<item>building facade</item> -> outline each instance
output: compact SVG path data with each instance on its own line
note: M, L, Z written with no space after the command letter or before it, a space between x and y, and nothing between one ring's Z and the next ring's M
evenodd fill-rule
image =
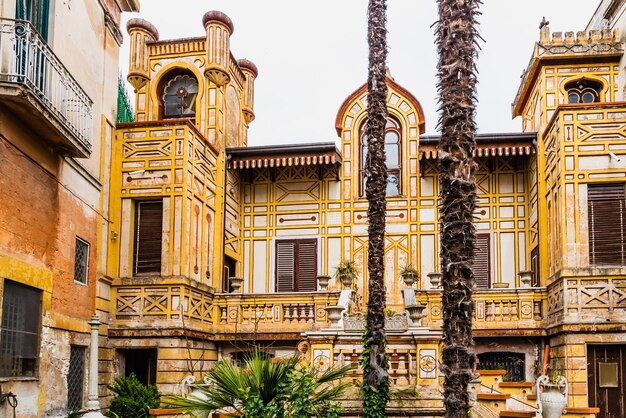
M238 359L258 344L273 356L286 356L297 350L318 368L358 362L367 277L367 207L363 163L367 150L365 84L345 99L336 116L337 142L254 147L248 145L247 129L254 119L254 82L258 70L249 60L236 60L228 45L235 26L225 14L209 11L202 20L206 37L159 41L157 30L145 20L133 20L127 25L132 43L129 80L137 90L135 123L119 124L112 159L107 274L112 280L99 304L109 301L106 376L144 371L142 378L166 391L176 391L183 377L204 371L220 357ZM480 367L505 371L483 371L475 389L488 410L534 410L532 383L541 371L544 353L550 360L550 368L566 376L570 383L568 414L587 417L626 416L624 382L606 382L626 365L622 359L626 349L624 288L626 247L625 181L626 107L623 102L623 39L598 16L624 3L603 1L586 31L551 34L545 21L513 106L513 116L522 116L522 133L478 134L476 151L478 198L476 215L477 243L474 332ZM441 332L441 302L437 200L438 193L437 136L424 136L426 122L418 100L388 75L389 120L386 130L388 201L385 259L391 375L395 387L418 387L410 409L435 416L441 409L438 367ZM359 274L349 285L332 276L346 260L354 263ZM416 282L405 281L401 273L409 265L419 273ZM358 368L350 379L359 380Z
M86 402L89 349L89 321L96 310L96 297L104 268L98 261L104 259L102 240L109 222L107 208L101 204L108 194L109 178L105 166L109 164L116 119L118 56L122 35L119 25L121 12L139 10L137 0L82 1L0 0L0 188L2 195L0 206L0 394L13 393L17 399L16 417L65 417L68 411L81 409ZM0 416L14 416L10 402L1 395Z

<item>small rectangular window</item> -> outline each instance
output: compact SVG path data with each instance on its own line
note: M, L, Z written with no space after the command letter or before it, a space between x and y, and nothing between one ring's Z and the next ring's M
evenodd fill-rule
M134 266L134 274L151 273L161 274L161 267L162 235L163 209L163 203L160 199L159 201L140 201L136 203L135 218Z
M67 377L68 396L67 407L67 411L77 411L83 408L83 399L85 367L85 347L70 345L70 354L69 369Z
M0 377L34 377L36 373L36 367L39 350L40 311L41 291L37 289L4 279L2 309L2 319L0 331Z
M624 184L588 184L588 222L589 244L589 263L593 266L621 266L626 264L626 205Z
M317 276L317 239L304 239L300 240L284 240L276 241L276 292L311 292L316 290L317 286L316 278Z
M89 243L77 237L75 244L75 251L74 274L74 281L83 284L87 284L88 271L89 251Z
M490 271L490 234L476 234L476 244L473 268L476 286L479 288L489 288L491 284Z

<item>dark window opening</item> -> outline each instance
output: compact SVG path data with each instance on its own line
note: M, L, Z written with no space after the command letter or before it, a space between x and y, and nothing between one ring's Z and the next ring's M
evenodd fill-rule
M474 276L477 289L478 288L488 288L491 286L490 267L490 234L476 234L476 241L473 268Z
M276 242L276 292L312 292L317 290L317 239L303 239L301 240L281 240Z
M197 80L191 72L182 70L175 70L166 76L163 82L160 90L162 113L163 119L176 118L189 118L195 120L196 112L196 101L199 89Z
M6 279L4 283L2 309L2 321L0 335L0 377L34 377L36 373L39 345L40 311L41 291Z
M223 283L223 287L224 291L229 293L233 291L229 279L231 277L235 277L236 273L236 260L229 256L225 256L224 259Z
M152 384L156 384L156 380L158 353L158 349L125 349L119 351L123 359L123 369L122 374L126 377L134 374L141 383L145 385Z
M75 241L75 250L74 273L74 281L79 282L77 283L87 284L88 271L89 249L89 243L77 237Z
M49 24L49 16L50 0L17 0L16 7L16 19L21 20L26 20L30 22L44 40L48 40Z
M588 220L589 242L589 261L591 266L622 266L626 264L626 204L624 188L624 184L588 184Z
M486 352L477 355L479 362L478 369L483 370L506 370L506 373L503 378L503 382L521 382L525 381L525 355L521 353L501 352Z
M400 125L393 119L388 119L385 129L385 141L384 145L386 161L387 181L386 196L401 196L401 178L402 160L401 147L402 143ZM361 137L360 141L361 145L360 160L361 195L365 195L367 180L365 169L368 151L368 138L365 132L365 122L361 129Z
M134 263L134 274L151 273L161 274L161 256L163 209L163 205L162 201L136 201L135 218Z
M85 347L70 345L70 354L69 369L67 377L68 396L67 407L68 411L76 411L81 409L83 405L83 399L85 367Z
M532 282L533 287L540 287L540 278L539 249L538 245L531 251L530 262L531 269L533 273Z
M239 352L235 352L231 353L231 357L233 361L236 365L240 367L244 367L246 362L247 361L252 358L255 353L251 351L241 351ZM273 354L267 353L262 351L258 351L257 353L259 357L267 359L275 358Z
M602 84L596 81L588 80L583 78L583 79L573 81L564 86L567 93L567 100L568 104L587 103L600 102L600 93L602 90Z

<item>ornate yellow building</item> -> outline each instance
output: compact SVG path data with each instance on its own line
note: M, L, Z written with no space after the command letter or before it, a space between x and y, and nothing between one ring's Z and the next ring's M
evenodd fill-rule
M236 60L229 46L234 27L229 18L218 11L203 16L206 37L160 41L157 30L145 20L133 19L128 24L131 44L129 80L136 89L136 122L118 124L112 161L106 276L96 305L110 316L103 347L103 384L117 374L138 373L144 381L157 383L162 391L176 391L185 375L202 372L220 357L238 358L257 344L274 356L286 356L298 350L319 368L358 362L367 276L367 212L362 165L368 146L364 135L366 86L361 86L344 101L335 120L338 142L248 147L248 125L254 121L254 82L258 69L248 60ZM478 401L475 416L534 416L537 407L531 389L548 350L551 365L570 381L568 414L584 417L626 417L626 394L621 370L626 369L626 267L626 105L622 100L619 63L625 50L617 32L606 29L552 34L544 23L513 105L513 116L522 116L523 133L478 135L476 180L478 185L476 278L474 330L481 377L473 385ZM424 136L426 122L419 101L388 75L389 120L386 131L388 202L385 261L391 376L395 387L414 387L417 393L402 407L417 415L438 415L441 411L438 364L441 333L441 294L439 277L437 136ZM351 285L332 277L326 285L324 279L345 261L353 261L359 273ZM414 266L418 274L415 284L401 274L405 266ZM347 401L348 413L358 407Z

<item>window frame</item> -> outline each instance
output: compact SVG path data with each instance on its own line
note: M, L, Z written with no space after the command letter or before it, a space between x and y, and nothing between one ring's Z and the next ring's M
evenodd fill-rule
M196 121L198 112L198 98L200 94L200 82L195 73L185 68L175 68L161 76L157 90L157 97L159 105L159 113L160 119L166 120L169 119L189 119L193 124ZM194 102L194 112L193 117L191 114L187 115L166 115L165 99L164 98L166 89L169 83L178 77L182 77L187 76L194 80L198 91L195 93Z
M567 82L564 86L566 104L582 104L597 103L601 101L600 98L604 86L601 82L584 78L577 79ZM593 94L594 100L589 102L583 100L584 95L589 93ZM577 101L571 101L570 98L573 94L577 97Z
M390 173L398 179L398 193L393 195L386 195L387 198L397 198L403 196L402 178L403 160L402 146L403 142L402 127L401 123L394 117L390 115L387 120L382 146L386 148L387 133L394 132L398 136L397 147L398 166L390 168L386 166L386 172L389 178ZM367 120L364 120L359 129L359 194L361 198L366 196L365 172L366 154L365 150L367 146L365 142L366 134L366 126Z
M588 246L589 266L602 268L623 266L626 262L626 183L587 183L588 235ZM619 242L616 242L617 237L612 235L607 239L604 234L619 234ZM620 257L619 261L613 257ZM620 212L616 213L615 208ZM620 247L619 251L615 246Z
M161 267L163 259L162 257L163 247L162 249L163 241L163 236L162 225L164 216L163 211L163 199L152 199L148 200L139 200L135 201L134 219L133 238L133 247L132 270L133 275L137 276L142 275L161 275ZM161 211L161 223L159 227L160 235L160 241L161 248L159 252L159 266L158 271L139 271L139 253L140 249L139 245L140 235L139 237L140 229L140 209L143 204L160 203Z
M85 397L85 382L87 358L86 352L88 347L72 344L70 347L70 353L68 373L67 372L66 381L68 390L67 393L67 407L68 411L79 410L83 408ZM76 372L79 373L80 385L71 385L73 377L72 372ZM74 357L73 353L77 353L81 356L79 358ZM76 393L71 390L74 388L80 389ZM78 363L74 363L73 360L78 361Z
M42 290L19 282L8 279L2 280L2 314L0 317L0 379L26 378L39 379L39 373L41 336L42 312ZM4 375L2 368L2 360L4 343L4 339L8 337L4 334L10 332L34 335L35 339L32 349L34 353L34 357L28 357L24 356L27 347L23 342L19 346L21 350L21 359L29 359L33 360L31 372L25 372L24 364L20 363L19 370L16 375L13 368L10 375ZM18 293L17 289L21 289L26 292L33 292L23 299L37 299L37 303L33 304L31 300L26 300L23 304L25 311L29 309L34 309L24 313L24 318L31 317L35 317L34 331L32 330L10 329L5 323L7 312L9 312L7 305L10 295L11 287ZM9 359L11 363L15 363L18 353ZM18 298L20 294L16 293L12 298ZM27 328L24 324L23 328Z
M319 273L318 265L319 261L319 244L317 238L303 238L301 239L279 239L275 241L274 248L274 258L275 262L274 271L274 289L275 293L288 293L292 292L297 293L313 292L317 290L317 282L316 278ZM291 290L279 290L279 244L288 244L292 242L294 246L293 261L291 269L293 271L292 284ZM315 274L313 278L313 289L301 289L302 286L300 262L299 264L301 254L299 249L301 245L309 244L314 243L314 258Z
M89 260L91 248L89 242L77 236L75 238L74 277L74 283L86 286L88 285L89 267ZM78 250L79 244L85 245L86 249L85 257L84 262L84 281L77 280L77 269L78 261L77 256L78 258Z

